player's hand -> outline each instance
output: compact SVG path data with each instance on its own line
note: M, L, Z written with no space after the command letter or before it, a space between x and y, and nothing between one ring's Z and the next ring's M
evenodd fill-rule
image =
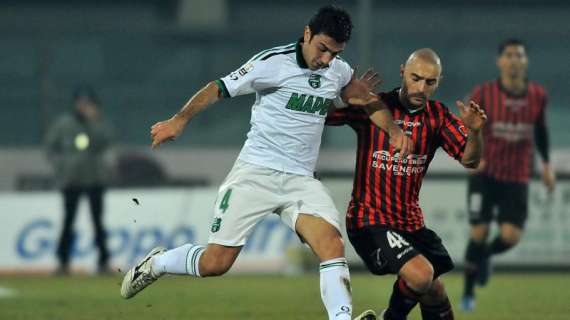
M458 100L456 104L459 110L461 119L465 125L469 130L474 130L478 131L483 127L487 119L487 116L483 110L478 104L473 101L470 101L469 106L465 106L463 102Z
M182 132L186 124L184 120L175 116L165 121L159 122L155 124L151 128L152 149L157 147L164 142L169 141L175 140Z
M544 185L546 186L548 192L551 193L555 190L555 175L554 171L550 165L551 164L544 164L543 167L542 177Z
M396 152L400 152L400 159L405 159L409 155L414 152L414 143L412 139L404 133L403 129L397 128L389 131L390 138L389 141L391 145L395 148Z
M379 100L378 95L374 94L375 89L382 81L378 75L379 74L370 69L361 76L357 78L354 74L356 74L356 69L351 80L347 86L343 88L342 99L350 105L364 106Z

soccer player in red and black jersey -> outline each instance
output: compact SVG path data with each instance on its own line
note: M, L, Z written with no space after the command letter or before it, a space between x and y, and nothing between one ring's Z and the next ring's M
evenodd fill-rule
M402 86L392 91L380 94L381 100L393 114L394 121L414 140L414 153L402 158L390 145L387 133L376 126L369 120L368 113L359 108L353 107L338 109L327 117L327 125L349 125L357 132L358 149L353 190L346 218L348 236L353 246L370 271L375 275L397 274L398 278L394 284L389 306L383 313L383 319L404 319L419 301L423 319L453 319L453 312L443 284L438 277L453 268L453 262L437 234L425 226L422 211L419 205L419 193L423 179L436 151L440 147L467 168L477 168L482 150L482 138L481 131L487 117L476 103L472 102L467 106L457 101L461 117L456 117L443 103L429 99L439 85L442 70L439 56L432 49L419 49L412 54L401 68ZM371 314L362 314L360 319L374 319Z
M500 71L499 79L489 81L475 87L471 95L472 100L483 106L489 118L483 133L485 147L480 165L470 175L468 189L468 210L470 215L471 231L470 241L467 246L464 295L461 306L464 311L471 311L474 307L474 292L475 282L483 286L488 281L490 257L508 250L519 242L527 216L528 188L534 142L543 161L543 180L549 192L554 189L555 181L553 170L549 164L548 136L545 117L547 98L544 88L540 85L527 79L528 59L524 43L519 40L511 39L500 44L498 52L497 65ZM498 220L500 233L491 243L487 244L489 225L493 218Z

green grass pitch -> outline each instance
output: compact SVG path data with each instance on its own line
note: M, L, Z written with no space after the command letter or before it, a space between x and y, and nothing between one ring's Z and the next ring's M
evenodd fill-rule
M79 276L66 278L46 277L0 277L0 315L0 319L23 320L41 319L66 320L70 319L117 320L228 319L326 319L320 299L318 274L294 277L276 276L230 275L220 278L200 279L178 276L165 277L130 300L123 300L119 294L120 277L83 277ZM510 319L525 320L570 319L570 275L561 274L496 274L488 286L478 291L477 311L468 315L460 313L457 306L461 292L461 274L451 274L444 279L455 310L456 319L482 319L489 320ZM352 275L353 297L355 315L368 308L381 309L386 306L393 281L393 277L376 277L362 273ZM418 309L408 319L420 319Z

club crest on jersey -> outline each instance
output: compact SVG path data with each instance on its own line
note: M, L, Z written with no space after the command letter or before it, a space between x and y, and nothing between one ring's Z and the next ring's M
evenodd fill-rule
M315 74L311 74L308 80L309 85L314 89L320 88L321 84L321 75Z

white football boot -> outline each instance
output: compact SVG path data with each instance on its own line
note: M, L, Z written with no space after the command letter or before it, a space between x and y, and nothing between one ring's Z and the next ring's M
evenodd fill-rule
M134 296L139 292L158 279L163 274L156 274L152 272L152 263L153 257L166 251L166 249L162 247L156 247L149 252L138 264L127 272L123 279L121 289L121 296L126 299L132 298Z
M367 310L365 311L353 319L356 320L376 320L377 318L376 313L372 310Z

